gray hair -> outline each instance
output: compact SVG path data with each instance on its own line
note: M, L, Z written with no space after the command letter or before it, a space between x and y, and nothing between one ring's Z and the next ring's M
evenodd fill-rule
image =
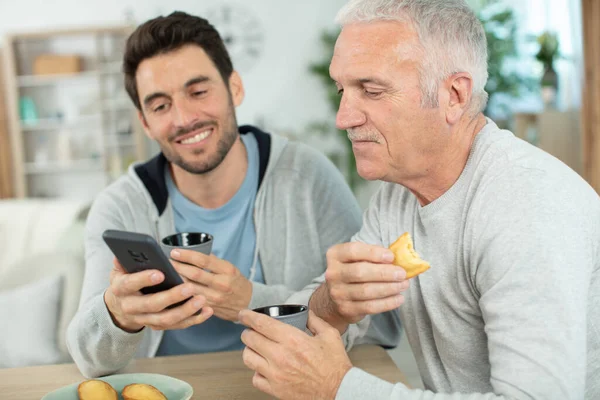
M488 78L487 65L487 40L482 24L464 0L351 0L337 13L336 22L342 25L383 20L390 21L410 22L414 27L418 35L423 56L419 71L423 107L439 107L437 92L440 82L455 73L466 72L470 74L473 80L472 98L470 109L476 113L482 111L486 105L488 96L484 89Z

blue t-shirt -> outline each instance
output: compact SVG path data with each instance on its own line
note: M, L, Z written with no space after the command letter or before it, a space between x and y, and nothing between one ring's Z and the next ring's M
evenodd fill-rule
M195 231L211 233L214 238L212 252L215 256L228 261L238 268L245 277L249 278L256 245L256 235L253 214L255 200L258 188L259 172L259 153L256 138L251 134L240 135L247 151L248 167L245 179L236 194L224 205L217 209L205 209L185 198L175 185L167 167L165 173L166 182L174 213L175 227L177 232ZM165 331L156 355L161 356L236 350L244 348L240 336L245 326L213 316L202 324L179 330ZM262 268L258 260L253 281L264 283Z

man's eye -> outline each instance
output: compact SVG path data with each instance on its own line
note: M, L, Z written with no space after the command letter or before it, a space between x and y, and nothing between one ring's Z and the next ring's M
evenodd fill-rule
M157 106L153 107L152 111L155 113L158 113L167 110L168 106L168 104L164 103L166 104L161 104Z
M371 91L365 89L364 92L368 97L378 97L383 92L379 92Z
M207 92L206 90L202 91L197 91L192 93L192 95L196 97L201 96Z

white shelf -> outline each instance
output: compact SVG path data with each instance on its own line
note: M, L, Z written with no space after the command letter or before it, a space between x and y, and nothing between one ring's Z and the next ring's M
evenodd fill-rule
M98 70L89 70L76 73L64 74L33 75L23 75L17 76L17 82L19 87L27 87L44 86L67 80L76 80L83 79L98 78L102 75L121 74L121 67L120 63L108 63Z
M103 172L102 159L82 159L69 162L59 163L61 162L35 163L25 163L25 170L27 174L48 174L71 173L75 174L79 173L96 172Z
M142 140L143 133L136 115L136 109L123 88L122 73L122 50L133 27L125 26L38 32L28 32L6 36L5 57L7 68L3 68L7 85L7 100L10 120L15 122L9 125L11 145L11 155L15 196L22 197L39 193L59 197L67 197L76 193L92 197L114 178L124 172L124 164L134 160L147 159L147 147ZM82 60L82 71L70 74L34 75L33 68L36 54L50 49L65 54L78 55ZM33 100L38 111L38 120L20 120L20 100L25 96ZM66 139L71 139L73 152L70 162L62 162L59 156L68 152L60 152ZM81 37L83 33L94 41L82 45Z
M39 119L33 124L26 121L20 121L20 126L23 131L36 131L57 130L74 127L85 123L96 122L101 122L102 114L90 114L88 115L82 115L74 119L64 120L53 118Z

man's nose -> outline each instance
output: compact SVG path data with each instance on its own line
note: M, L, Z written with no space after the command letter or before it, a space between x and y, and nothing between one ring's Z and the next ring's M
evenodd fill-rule
M193 122L198 119L198 113L196 109L189 104L191 103L183 99L178 101L174 101L173 105L174 111L174 122L176 126L183 127L189 126Z
M363 125L366 121L366 117L364 113L354 104L350 96L344 94L342 96L338 112L336 118L336 127L341 130L345 130L353 128L359 126Z

